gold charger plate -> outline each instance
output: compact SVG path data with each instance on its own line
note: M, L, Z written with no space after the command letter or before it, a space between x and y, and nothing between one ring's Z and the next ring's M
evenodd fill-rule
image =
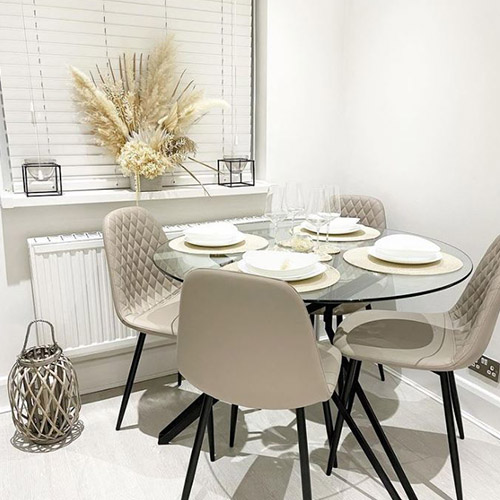
M375 272L387 274L410 275L421 275L423 276L444 274L456 271L462 268L463 262L458 258L443 252L441 260L433 263L425 264L397 264L384 261L371 256L369 252L372 247L361 247L346 251L343 256L344 260L353 266Z

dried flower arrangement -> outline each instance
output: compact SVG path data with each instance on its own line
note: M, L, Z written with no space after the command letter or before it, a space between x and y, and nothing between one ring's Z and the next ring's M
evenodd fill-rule
M98 83L92 74L88 77L78 69L70 67L74 83L75 98L83 114L83 121L91 127L98 144L107 148L115 157L124 175L134 175L136 180L136 192L139 197L141 175L150 180L178 167L182 168L206 190L201 182L183 163L188 159L215 170L210 166L195 159L196 145L187 135L191 126L198 121L214 106L228 106L225 101L204 98L203 91L196 88L192 80L185 85L181 84L186 70L177 77L176 70L176 46L171 35L158 44L145 59L142 54L120 55L118 62L118 72L114 71L110 60L104 74L97 65Z

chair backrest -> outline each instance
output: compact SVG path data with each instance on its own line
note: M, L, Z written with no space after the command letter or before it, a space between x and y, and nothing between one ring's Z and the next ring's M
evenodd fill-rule
M123 321L126 316L133 313L140 313L148 309L170 295L174 285L154 264L153 257L157 248L167 240L161 226L146 209L139 207L126 207L111 212L105 218L103 226L104 245L110 276L113 300L118 317Z
M456 339L457 353L455 361L458 368L464 368L476 361L486 350L494 330L500 311L500 236L498 236L490 246L480 262L471 279L457 303L450 312L456 331Z
M372 227L381 231L386 229L386 218L384 206L382 202L376 198L368 196L358 195L341 195L341 215L345 217L355 217L360 218L360 223L367 226Z
M331 394L326 382L311 324L302 299L291 286L281 281L220 270L199 269L189 272L183 285L180 304L177 359L179 372L198 389L222 401L253 408L272 409L288 409L304 407L330 398Z

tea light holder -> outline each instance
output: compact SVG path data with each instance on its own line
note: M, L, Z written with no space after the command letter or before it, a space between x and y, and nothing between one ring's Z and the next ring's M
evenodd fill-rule
M254 160L243 157L225 157L225 158L217 160L218 184L223 186L232 187L255 186L255 165Z
M42 162L44 161L36 161L26 160L22 167L23 187L27 197L40 196L57 196L62 195L62 181L61 166L52 161Z

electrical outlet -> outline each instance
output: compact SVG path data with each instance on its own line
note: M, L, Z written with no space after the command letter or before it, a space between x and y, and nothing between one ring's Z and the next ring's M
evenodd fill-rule
M485 356L481 356L477 362L469 366L470 369L476 372L493 381L498 382L499 380L500 363L496 361Z

